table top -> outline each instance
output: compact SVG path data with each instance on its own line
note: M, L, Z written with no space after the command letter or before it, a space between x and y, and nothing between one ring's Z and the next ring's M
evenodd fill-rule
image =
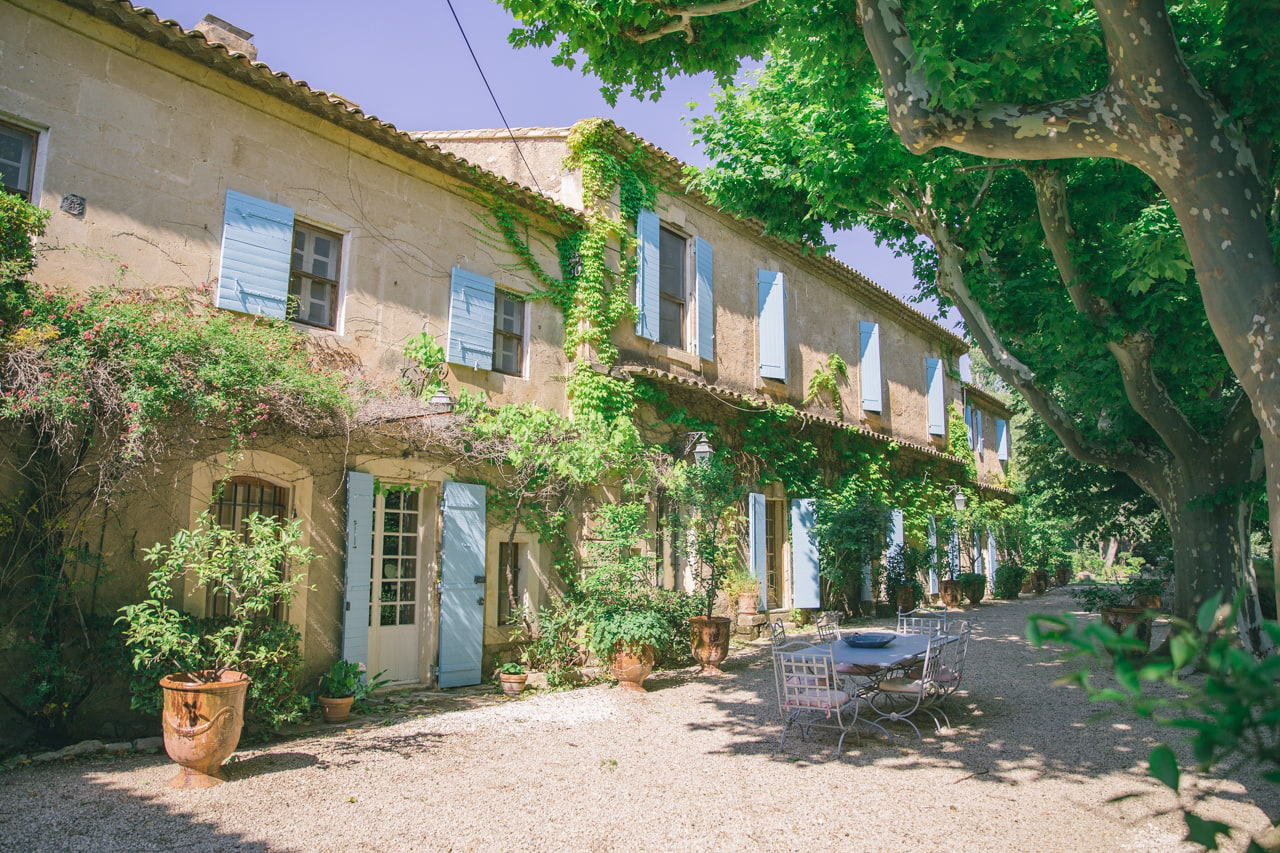
M930 636L922 634L894 634L894 639L888 645L878 648L851 647L842 640L837 640L831 645L834 662L870 667L886 668L895 666L916 657L923 656L927 650ZM893 633L881 631L879 633Z

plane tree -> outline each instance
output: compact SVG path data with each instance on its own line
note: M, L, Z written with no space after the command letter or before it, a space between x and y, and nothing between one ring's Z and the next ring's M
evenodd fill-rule
M821 112L833 143L818 168L830 191L844 175L874 175L848 163L858 146L878 143L851 130L847 113L869 105L880 109L906 149L934 168L954 151L954 169L970 169L977 188L917 180L916 190L883 201L901 207L909 197L929 202L900 217L904 249L912 228L933 241L933 275L959 308L999 293L1011 312L1020 299L1008 257L971 235L984 199L1020 180L1030 185L1036 208L1026 221L1038 224L1071 306L1041 316L1047 325L1078 321L1092 328L1120 373L1128 404L1166 448L1185 458L1222 450L1219 435L1244 448L1256 431L1265 449L1272 529L1280 528L1280 315L1280 280L1273 252L1275 119L1278 34L1266 24L1264 3L1167 4L1162 0L1102 0L1056 4L943 0L929 4L884 0L736 0L686 4L625 0L603 6L581 0L501 0L525 25L511 36L516 44L558 45L557 61L600 77L607 95L660 93L665 78L708 70L728 84L743 58L787 57L827 99L793 101L794 113ZM1078 204L1077 179L1097 167L1087 159L1127 164L1157 188L1160 202L1129 213L1119 224L1157 230L1161 239L1134 246L1134 268L1153 296L1144 311L1205 315L1232 373L1252 405L1223 405L1216 429L1182 411L1168 393L1177 371L1161 373L1156 330L1123 321L1127 308L1108 296L1115 282L1078 234L1102 208ZM1233 485L1250 480L1242 450L1231 460L1213 458L1221 474L1177 490L1170 527L1210 506L1231 505ZM1019 350L973 312L965 321L996 369L1027 384L1038 378ZM1166 299L1170 275L1150 276L1163 263L1172 263L1168 228L1180 234L1199 300ZM824 217L810 192L797 188L789 196L797 220L815 227ZM1188 607L1209 585L1180 574L1180 608ZM1074 454L1095 436L1078 425L1066 443ZM864 54L880 78L875 91L862 85ZM1187 555L1203 560L1209 541L1188 543ZM1238 545L1221 552L1234 567L1243 563ZM1050 390L1037 413L1062 405ZM1225 383L1211 393L1223 404L1232 391ZM1214 583L1226 581L1219 568L1208 572ZM1110 415L1097 419L1101 428L1117 423ZM956 206L966 191L973 204ZM902 148L876 153L887 159Z

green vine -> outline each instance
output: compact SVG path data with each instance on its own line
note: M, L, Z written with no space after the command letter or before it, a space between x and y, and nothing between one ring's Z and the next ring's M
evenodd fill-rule
M826 360L820 363L810 380L807 389L808 393L803 403L807 405L815 400L822 392L829 395L839 418L843 419L843 410L842 399L839 387L839 380L847 378L847 365L838 354L833 352L829 354Z

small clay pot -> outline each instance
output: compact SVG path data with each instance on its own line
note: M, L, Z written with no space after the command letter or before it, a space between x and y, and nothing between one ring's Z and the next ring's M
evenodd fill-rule
M343 697L339 698L327 697L319 697L318 700L321 706L325 722L342 722L348 719L355 697Z
M512 674L506 673L499 673L499 678L502 690L505 696L512 697L518 696L525 688L528 677L527 673Z

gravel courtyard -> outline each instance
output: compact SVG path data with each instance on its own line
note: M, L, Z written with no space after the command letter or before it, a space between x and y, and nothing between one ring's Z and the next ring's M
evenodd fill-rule
M681 850L789 850L1176 851L1184 848L1181 816L1164 814L1175 799L1144 775L1156 729L1125 714L1090 723L1098 710L1079 691L1050 684L1067 670L1053 652L1034 649L1024 639L1026 614L1071 609L1064 591L1041 598L987 603L968 612L975 622L961 703L966 709L941 736L927 729L925 744L899 737L892 744L868 736L833 758L834 735L818 731L808 743L789 735L786 752L778 752L779 723L768 646L763 643L734 651L721 678L694 678L689 671L659 674L642 697L601 686L410 719L386 726L297 739L237 753L224 786L179 792L166 786L175 769L164 755L103 757L27 767L0 774L0 850L116 851ZM1280 808L1274 788L1257 803L1236 783L1214 783L1201 813L1258 832ZM1108 803L1122 793L1142 796Z

